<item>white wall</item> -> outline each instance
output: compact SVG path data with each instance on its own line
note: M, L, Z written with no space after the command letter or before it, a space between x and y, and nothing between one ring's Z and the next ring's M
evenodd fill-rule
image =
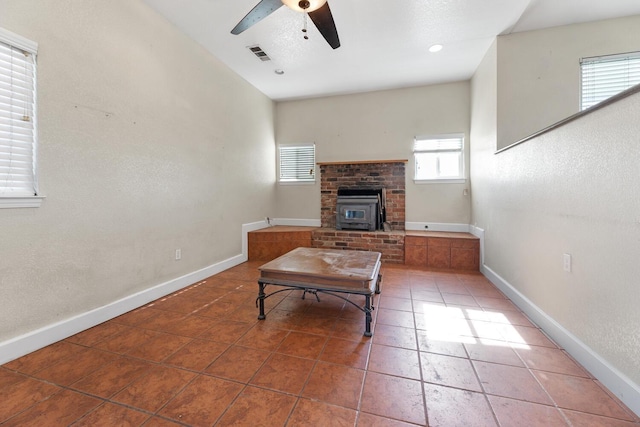
M492 85L498 72L491 52L472 80L472 141L473 223L485 231L485 268L542 311L549 322L584 347L580 351L581 362L604 368L600 373L608 371L601 380L637 412L640 408L640 319L638 281L640 274L640 195L637 184L640 180L638 137L640 133L640 93L495 155L494 116L485 113L485 107L493 111L495 103L486 87ZM563 253L572 255L572 271L568 273L563 270Z
M262 219L274 210L275 152L273 136L274 104L138 0L0 0L0 26L39 43L38 68L39 174L41 193L47 197L40 209L0 209L0 342L104 305L241 253L241 224ZM175 248L182 248L182 261L174 261Z
M416 135L452 133L465 133L466 157L468 171L469 82L448 84L276 103L276 143L315 142L318 162L407 159L406 202L406 220L410 222L469 223L470 215L469 197L463 195L463 189L468 188L468 184L414 184L413 177L414 172L412 155L413 139ZM278 186L278 217L287 218L320 219L320 179L317 184L309 186Z
M580 94L580 58L621 53L640 50L640 15L630 17L557 27L543 30L519 33L498 37L498 147L502 148L534 133L579 111Z

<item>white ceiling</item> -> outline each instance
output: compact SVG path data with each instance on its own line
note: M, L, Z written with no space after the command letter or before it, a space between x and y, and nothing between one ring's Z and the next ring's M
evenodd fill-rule
M450 82L470 79L496 35L617 17L640 14L640 0L329 0L342 46L334 51L326 42L309 20L309 41L302 38L303 15L284 6L240 35L229 34L231 30L260 0L143 0L246 80L273 100L285 100ZM258 44L272 60L262 62L246 48ZM444 49L435 55L427 49L435 43L444 45ZM285 71L282 75L275 74L276 68Z

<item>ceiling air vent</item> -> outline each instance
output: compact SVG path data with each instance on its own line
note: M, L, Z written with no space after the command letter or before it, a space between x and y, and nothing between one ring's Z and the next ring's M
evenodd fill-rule
M262 49L262 48L257 45L253 46L249 46L248 49L257 57L262 61L270 61L271 59Z

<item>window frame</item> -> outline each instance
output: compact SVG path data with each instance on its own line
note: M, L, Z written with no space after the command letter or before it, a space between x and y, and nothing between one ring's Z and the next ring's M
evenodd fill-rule
M295 143L291 144L278 144L277 151L277 182L282 185L312 185L316 183L317 175L316 154L315 143ZM282 150L291 150L296 149L303 150L307 150L311 148L312 152L311 156L312 158L311 162L307 162L307 166L310 166L313 170L313 178L309 179L293 178L285 179L283 180L282 175L283 163ZM297 168L302 171L301 167Z
M580 59L580 84L579 111L584 111L637 84L640 83L640 51L617 54L605 55L590 57L584 57ZM590 92L597 92L598 87L603 91L602 85L606 83L613 83L617 84L615 91L607 91L607 97L597 97L595 93L587 94L587 87L592 86ZM608 77L603 77L604 69L607 63L617 68L615 70L608 69L616 73L614 78ZM593 100L585 101L589 96L600 99L594 102ZM630 70L633 74L629 74ZM587 107L584 103L588 103Z
M11 49L18 49L28 53L33 56L33 89L29 112L29 117L33 124L33 130L31 143L33 195L24 194L12 195L5 193L0 193L0 208L26 208L39 207L44 197L39 195L38 184L37 151L38 142L37 127L37 56L38 44L12 32L0 27L0 41Z
M465 133L452 133L450 134L426 135L414 137L413 151L414 169L414 183L419 184L466 183L465 144ZM460 153L458 167L459 174L456 176L438 176L431 178L418 178L419 167L417 154L424 153L452 153L451 152ZM436 148L430 149L419 149L417 146L419 142L430 141L440 141L444 140L460 140L460 149L440 149Z

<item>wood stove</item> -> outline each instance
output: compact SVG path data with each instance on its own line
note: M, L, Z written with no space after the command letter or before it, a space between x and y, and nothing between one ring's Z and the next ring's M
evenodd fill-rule
M384 221L384 189L378 188L338 188L336 208L336 230L350 229L374 231L382 228Z

